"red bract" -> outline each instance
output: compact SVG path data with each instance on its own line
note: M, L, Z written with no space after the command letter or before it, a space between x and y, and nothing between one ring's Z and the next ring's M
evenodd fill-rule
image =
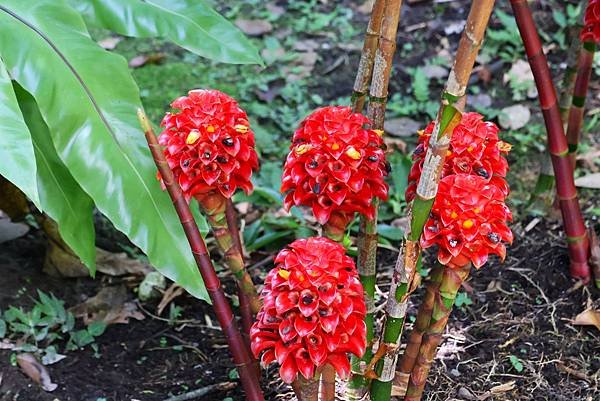
M366 310L363 293L354 262L345 252L343 246L322 236L296 240L276 256L274 269L268 274L261 296L264 303L250 332L252 351L257 358L262 354L261 363L265 366L276 360L280 365L280 376L286 384L294 381L299 373L308 379L314 377L316 369L328 363L335 368L340 377L347 378L351 372L347 352L360 357L366 350L366 327L364 321Z
M581 33L581 40L584 42L591 42L600 43L600 0L590 0L587 7L585 11L584 22L584 27Z
M424 249L438 244L438 259L441 263L450 267L458 267L463 266L470 261L475 267L479 268L485 264L489 254L495 254L504 259L506 251L503 241L511 243L513 238L512 233L506 223L512 220L512 214L504 202L505 196L502 190L482 177L476 175L454 174L446 177L441 180L436 198L431 211L431 216L425 226L421 240L421 245Z
M311 207L320 224L326 224L334 211L348 221L357 212L372 218L373 214L372 197L387 199L388 188L384 180L387 170L382 140L377 131L363 128L370 121L361 114L352 112L351 107L331 106L318 109L306 118L294 133L290 152L287 157L283 173L281 191L286 194L284 203L287 210L293 205Z
M258 161L255 146L254 133L250 130L247 116L234 99L217 90L192 90L185 96L177 99L170 105L178 111L166 114L161 124L164 129L159 137L159 143L165 147L164 154L188 201L192 196L218 190L225 198L230 198L239 186L248 194L253 188L250 180L253 170L258 170Z
M483 116L477 113L471 112L463 114L461 121L454 129L445 162L442 177L452 174L473 174L479 176L501 188L507 195L508 189L504 179L508 170L508 163L503 155L508 153L511 146L498 138L499 129L494 123L483 121ZM414 162L408 178L408 186L406 192L406 199L408 203L414 199L417 185L420 178L424 160L434 126L432 121L424 131L419 132L418 145L413 154Z

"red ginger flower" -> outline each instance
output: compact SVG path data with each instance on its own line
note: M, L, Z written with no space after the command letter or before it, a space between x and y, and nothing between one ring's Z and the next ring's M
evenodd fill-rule
M483 121L483 116L477 113L471 112L462 114L461 122L454 129L442 173L442 178L451 174L474 174L485 179L487 183L492 183L502 189L504 193L508 195L508 187L504 179L508 170L508 163L503 155L508 153L511 146L498 138L499 129L494 123ZM421 173L425 156L434 127L434 122L431 122L424 131L419 132L418 145L413 154L414 162L408 177L408 186L406 190L406 199L408 203L414 199L417 186Z
M253 170L258 170L258 160L255 148L254 133L250 130L247 116L234 99L218 90L191 90L188 95L177 99L170 105L178 111L166 114L160 125L165 128L159 136L159 143L165 147L164 154L188 201L194 195L217 191L227 198L231 197L238 187L242 188L247 194L254 189L250 180Z
M507 227L507 222L512 220L512 214L504 202L505 196L502 190L492 183L487 182L486 178L475 175L459 174L454 174L443 178L440 182L439 189L431 211L431 216L426 224L420 242L424 249L438 244L438 260L443 264L450 267L461 267L471 261L476 268L483 266L487 261L489 254L497 254L504 260L506 249L502 241L511 243L513 238L512 231Z
M351 372L347 352L360 357L364 354L366 347L366 327L364 321L366 310L362 288L353 259L346 255L343 246L325 237L313 237L295 241L277 255L274 269L267 275L261 296L264 303L250 332L252 353L258 358L262 352L261 363L265 366L276 360L280 365L280 376L285 383L292 383L300 372L306 379L313 378L317 369L328 363L335 368L340 377L347 378Z
M587 7L585 11L584 20L584 27L581 33L581 42L591 42L600 43L600 0L590 0Z
M388 188L384 180L388 170L382 145L383 141L377 131L363 128L370 121L361 114L352 112L351 107L330 106L318 109L306 118L294 133L291 147L284 166L281 191L286 194L284 202L285 208L289 210L292 205L311 207L315 216L320 224L326 224L333 212L346 221L350 220L356 211L371 218L374 214L374 208L371 203L373 197L387 200Z

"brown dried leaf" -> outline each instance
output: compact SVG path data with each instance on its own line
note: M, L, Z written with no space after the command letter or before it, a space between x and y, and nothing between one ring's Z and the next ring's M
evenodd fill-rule
M69 309L75 316L83 318L84 323L88 324L94 321L102 321L107 324L128 323L130 318L139 320L143 320L144 316L133 302L126 302L127 296L127 291L124 285L106 287L101 289L98 294L82 303Z
M589 308L577 315L572 324L576 325L595 326L600 331L600 310L596 310Z
M137 275L145 275L153 271L154 271L149 265L141 261L131 258L125 253L112 253L99 248L97 248L97 259L96 257L97 271L101 272L101 273L113 276L120 276L128 274Z
M177 297L183 294L184 289L175 283L173 283L164 293L162 298L157 308L157 315L160 316L166 307Z
M477 398L480 401L482 401L499 394L502 394L511 391L515 388L515 381L512 381L496 386L493 387L488 391Z
M52 392L59 386L52 382L48 371L31 353L21 353L16 356L17 363L24 373L34 381L39 384L45 391Z
M147 64L158 64L165 60L166 55L163 53L153 53L145 55L140 55L133 58L129 61L129 68L138 68L143 66Z
M259 36L272 31L273 27L269 21L260 19L242 19L240 18L235 21L235 25L247 35L252 36Z

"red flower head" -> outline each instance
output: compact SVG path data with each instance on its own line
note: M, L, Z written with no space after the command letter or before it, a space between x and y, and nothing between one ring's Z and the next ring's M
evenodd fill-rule
M283 173L281 191L286 194L284 203L287 210L293 205L310 206L320 224L326 224L334 211L349 221L356 212L372 217L375 211L371 203L373 197L387 200L388 188L384 181L387 171L382 139L377 131L363 128L370 121L361 114L352 112L351 107L330 106L316 110L304 120L294 134L290 152L287 157Z
M421 247L427 248L438 244L438 259L441 263L450 267L461 267L471 261L476 268L483 266L486 262L490 253L498 255L504 260L506 249L503 241L511 243L513 238L512 233L506 223L512 220L512 214L504 202L505 196L503 191L483 177L475 175L459 174L454 174L443 178L440 182L439 189L431 211L431 216L425 226L421 240Z
M159 137L159 143L165 147L164 154L188 201L192 196L218 190L225 198L230 198L239 186L248 194L253 188L250 180L253 170L258 170L258 160L255 148L254 133L250 130L247 116L234 99L218 90L191 90L188 95L177 99L170 105L178 111L166 114L161 124L164 129Z
M347 378L351 372L347 352L361 357L366 350L366 327L364 321L366 310L363 293L354 262L345 252L343 246L324 237L313 237L295 241L277 255L274 268L268 275L261 295L264 303L250 332L252 353L258 358L262 352L261 363L265 366L276 360L280 365L280 375L284 382L290 383L296 379L298 372L308 379L314 377L315 371L326 363L331 364L342 378Z
M509 153L510 145L500 140L498 136L499 129L494 123L483 121L483 116L477 113L471 112L462 114L461 122L454 129L445 162L442 177L452 174L474 174L479 176L501 188L508 195L508 187L504 179L508 170L508 163L503 155ZM414 152L413 157L414 162L408 178L409 183L406 192L406 199L408 203L414 199L417 186L421 173L425 156L434 126L432 121L424 131L419 132L418 145Z
M584 22L584 27L581 33L581 42L591 42L600 43L600 0L590 0L587 7L585 11Z

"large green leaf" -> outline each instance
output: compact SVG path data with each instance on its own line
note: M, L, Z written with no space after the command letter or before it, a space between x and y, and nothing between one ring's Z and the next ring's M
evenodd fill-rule
M37 188L39 193L40 209L57 222L61 236L93 273L95 272L95 260L96 256L94 227L92 217L93 203L90 197L81 189L59 157L53 145L49 131L32 96L16 84L15 89L19 104L32 137L35 156L37 163Z
M0 57L0 174L17 186L39 207L39 200L36 181L36 161L30 133L21 113L12 85L11 80Z
M178 220L167 194L162 192L155 178L155 167L145 143L144 137L137 124L136 109L140 107L139 92L131 77L125 59L100 48L91 40L81 17L62 0L1 0L0 5L0 53L12 78L35 98L43 118L49 127L53 142L58 154L77 182L93 199L98 209L147 254L152 264L197 297L208 299L207 294Z
M69 0L73 7L82 13L88 23L111 30L123 35L138 37L164 37L186 49L206 58L218 61L237 64L262 64L262 61L254 47L240 30L223 17L202 0Z

